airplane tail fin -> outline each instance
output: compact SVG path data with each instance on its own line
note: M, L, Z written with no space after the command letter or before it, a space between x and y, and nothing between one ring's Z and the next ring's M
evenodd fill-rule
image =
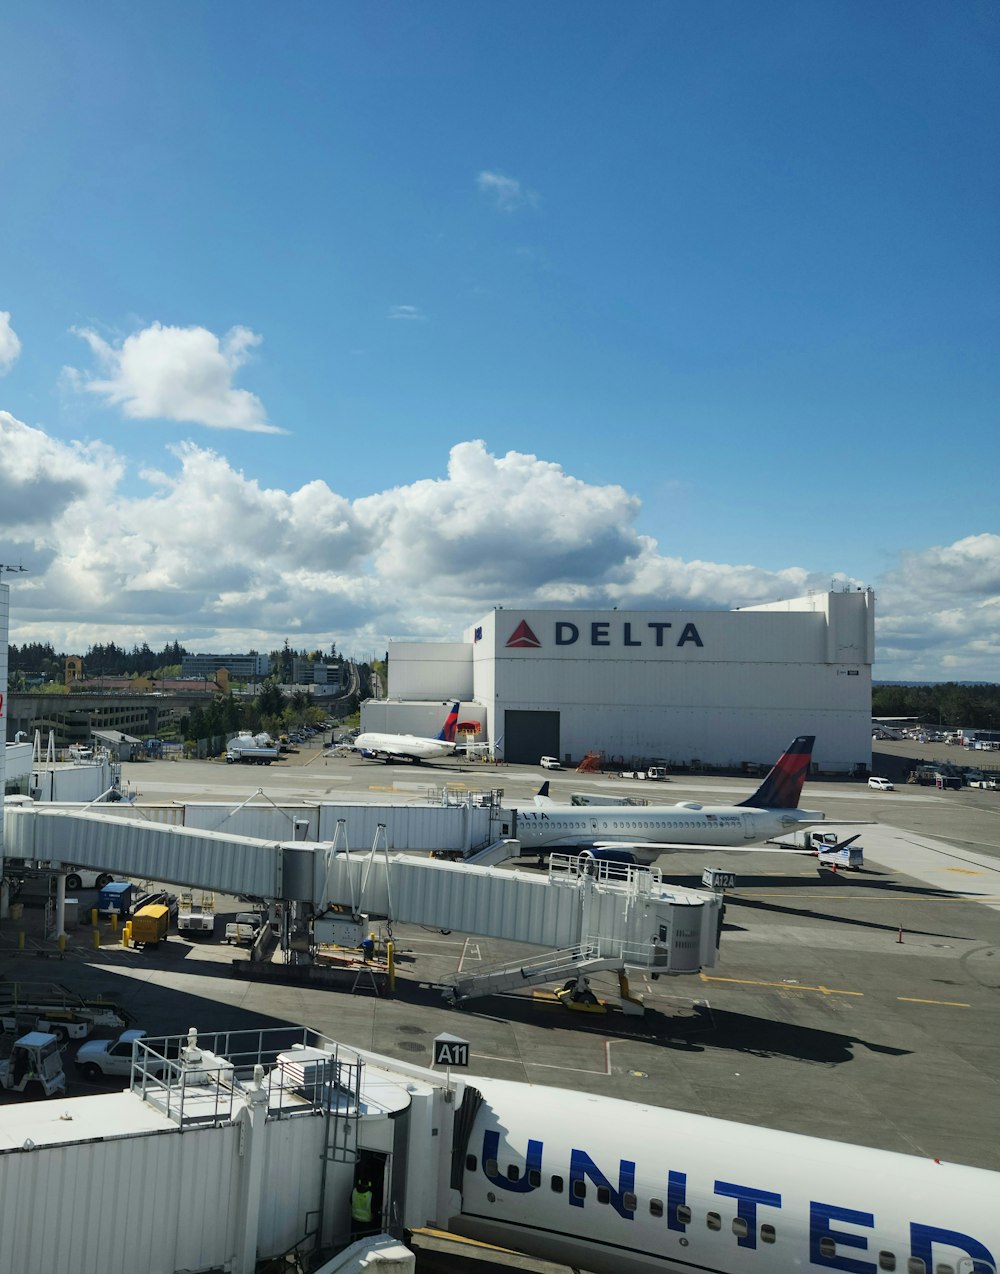
M448 742L455 742L457 725L459 712L459 702L454 702L451 707L443 727L435 737L440 740Z
M798 736L780 757L756 791L747 800L740 802L740 806L748 807L778 809L794 809L798 807L801 791L810 766L815 736Z
M550 797L549 780L544 780L534 798L534 805L544 807L553 803Z

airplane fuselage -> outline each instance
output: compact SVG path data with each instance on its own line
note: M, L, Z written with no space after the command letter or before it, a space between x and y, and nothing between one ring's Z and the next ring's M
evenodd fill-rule
M517 837L524 852L609 844L638 845L635 856L641 861L654 861L659 854L678 851L688 846L746 847L825 821L823 812L795 809L756 809L752 807L706 806L691 801L673 806L561 806L550 803L517 811ZM642 843L655 843L656 849L642 849Z
M469 1138L463 1173L461 1212L450 1228L473 1237L607 1274L643 1274L654 1271L779 1274L815 1270L876 1274L882 1270L994 1274L1000 1239L995 1203L1000 1176L988 1171L817 1139L565 1090L554 1099L551 1090L493 1080L473 1081L484 1097Z
M354 749L360 752L365 752L381 757L393 757L418 761L451 755L456 748L453 742L417 736L368 732L358 736L353 745Z

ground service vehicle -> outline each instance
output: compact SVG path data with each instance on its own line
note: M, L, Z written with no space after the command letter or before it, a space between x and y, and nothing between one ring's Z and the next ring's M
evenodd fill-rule
M211 893L200 892L196 895L189 890L181 893L178 903L177 918L177 930L195 936L214 933L215 924L214 897Z
M125 1015L117 1005L103 1000L86 1000L55 983L0 983L0 1028L20 1035L30 1030L53 1034L61 1041L86 1039L96 1028L122 1029L126 1024Z
M131 918L131 939L134 944L152 946L167 938L169 926L170 910L166 904L157 903L141 907Z
M105 871L97 871L80 868L72 868L67 871L65 881L67 890L72 891L83 889L101 889L113 880L113 873Z
M259 913L241 913L236 916L235 921L227 923L225 931L225 941L231 944L236 944L245 942L253 943L263 925L264 919Z
M98 898L98 911L103 914L116 914L123 917L131 910L134 887L132 883L127 881L112 881L101 888Z
M267 765L279 759L280 753L279 747L272 743L268 735L264 734L255 735L241 734L229 741L225 755L226 763L260 764Z
M893 783L886 778L875 776L871 776L868 780L868 787L871 789L886 791L891 791L895 790Z
M968 785L970 788L974 788L990 790L997 790L1000 786L998 779L990 777L986 777L978 779L970 779Z
M539 763L542 768L557 770L561 770L563 767L558 758L550 756L542 756Z
M0 1037L0 1088L21 1093L33 1085L37 1086L46 1097L65 1091L66 1085L59 1040L55 1034L37 1031L32 1031L18 1037L7 1035Z

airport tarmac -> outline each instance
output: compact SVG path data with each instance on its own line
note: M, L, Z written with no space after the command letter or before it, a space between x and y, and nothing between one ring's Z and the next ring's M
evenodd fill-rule
M218 942L171 940L155 953L91 948L82 926L62 960L17 950L13 922L0 926L0 972L7 979L47 979L120 998L140 1026L157 1033L299 1024L400 1060L429 1065L433 1037L444 1030L469 1040L474 1072L637 1100L748 1123L1000 1170L1000 793L903 788L893 793L871 792L861 782L807 782L801 804L844 820L878 820L857 830L866 853L863 871L832 873L807 857L707 849L664 856L658 864L669 881L698 889L706 863L736 871L737 887L728 893L719 965L699 976L640 981L646 1016L571 1013L545 994L505 995L474 1001L461 1011L446 1007L434 985L451 973L522 956L533 949L471 935L395 925L399 972L394 997L380 994L382 978L349 977L342 990L247 980L232 971L246 956ZM504 789L504 805L526 804L545 777L557 798L579 791L637 795L660 804L689 799L722 804L746 798L756 783L744 778L678 777L655 785L525 767L448 764L387 766L310 751L267 769L210 762L142 763L123 767L140 804L190 800L243 800L258 789L275 802L336 800L407 801L445 785ZM617 981L594 978L593 988L615 1004ZM532 857L511 869L539 872ZM238 910L237 900L219 900L219 909Z

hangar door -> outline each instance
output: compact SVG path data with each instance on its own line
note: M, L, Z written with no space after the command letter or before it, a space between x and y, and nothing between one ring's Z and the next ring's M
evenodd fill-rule
M548 755L559 757L560 714L556 711L505 710L504 736L502 746L505 761L537 765L541 756Z

